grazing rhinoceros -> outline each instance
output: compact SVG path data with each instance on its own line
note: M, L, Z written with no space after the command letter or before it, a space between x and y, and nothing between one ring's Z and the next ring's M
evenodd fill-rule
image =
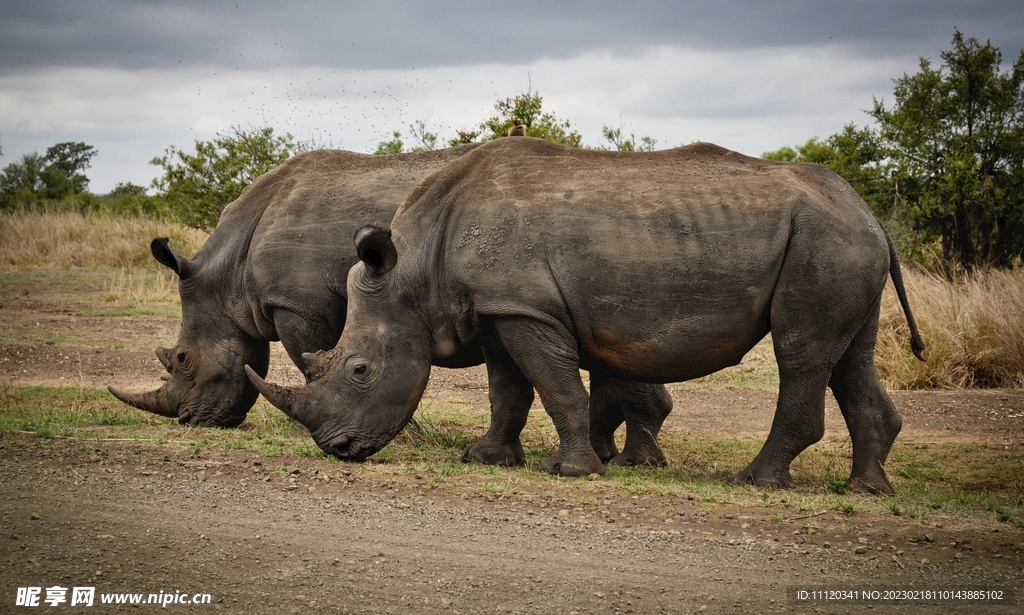
M156 259L179 274L183 324L174 349L158 348L156 354L169 373L169 380L156 391L133 395L110 386L109 391L124 403L187 423L226 426L241 424L258 395L242 369L247 363L265 376L269 360L269 340L280 340L294 363L309 377L300 355L333 347L344 329L346 306L345 276L358 257L348 241L358 227L368 222L387 223L410 190L423 178L477 146L471 145L439 151L381 157L336 150L321 150L298 155L256 180L236 201L226 208L216 229L192 260L175 253L163 238L153 240L151 247ZM607 383L599 378L595 380L595 444L600 446L604 460L617 456L618 463L663 464L664 457L654 438L672 406L665 387L614 381ZM482 361L479 346L438 360L442 366L476 365ZM611 436L623 419L627 415L627 445L619 455ZM509 454L511 462L522 460L522 450L493 450L491 456Z
M406 195L420 180L475 147L467 146L434 152L382 157L337 150L320 150L298 155L257 179L223 213L217 227L192 260L173 252L165 238L154 239L150 247L156 260L179 274L183 321L178 341L173 349L157 348L156 353L171 378L159 390L133 395L109 386L110 393L129 405L169 417L177 417L181 423L233 426L242 422L259 394L247 380L242 366L249 364L265 375L269 361L269 341L281 341L290 358L305 373L301 354L334 347L344 327L347 291L341 278L358 259L353 248L339 250L335 247L366 222L388 223Z
M541 471L577 476L605 469L588 439L588 397L578 371L659 383L689 380L735 364L770 330L780 373L779 401L770 434L759 455L732 480L762 486L791 486L790 464L797 454L824 435L824 390L830 385L842 409L854 446L849 489L893 492L882 466L901 425L901 416L880 384L873 357L882 289L891 274L910 326L913 350L920 356L924 348L908 308L895 251L884 229L847 182L819 165L763 161L703 143L655 153L615 153L572 149L530 138L496 140L473 151L422 182L408 197L387 230L367 225L354 235L360 262L349 271L347 327L334 350L309 358L322 376L303 387L286 388L266 382L250 369L249 376L271 403L305 424L322 450L339 457L361 459L380 449L409 421L426 386L431 365L476 344L482 345L492 388L518 400L494 411L487 449L518 438L535 388L559 433L560 449L541 464Z

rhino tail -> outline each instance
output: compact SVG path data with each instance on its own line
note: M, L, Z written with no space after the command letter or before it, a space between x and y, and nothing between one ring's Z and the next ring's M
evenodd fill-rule
M889 272L894 284L900 304L907 320L911 335L911 349L917 360L924 361L925 345L920 335L917 325L910 308L903 281L901 267L894 243L883 227L883 232L888 244L890 256L890 265Z

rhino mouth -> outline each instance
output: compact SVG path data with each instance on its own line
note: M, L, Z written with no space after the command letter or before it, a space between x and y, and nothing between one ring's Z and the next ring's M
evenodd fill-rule
M363 439L347 435L342 435L322 445L321 449L327 454L347 461L362 462L384 447Z
M238 416L233 414L223 415L195 415L191 412L185 411L179 415L178 420L179 424L183 425L213 427L230 428L239 426L245 419L245 415Z

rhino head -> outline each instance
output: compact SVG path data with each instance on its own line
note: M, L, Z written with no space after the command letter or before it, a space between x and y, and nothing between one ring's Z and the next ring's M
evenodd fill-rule
M156 355L170 376L159 389L139 394L129 393L112 386L107 388L116 398L131 406L163 416L177 418L179 423L232 427L241 423L258 397L258 392L246 376L244 369L247 364L265 376L269 363L269 342L254 338L245 332L229 317L230 300L223 291L231 280L213 280L219 275L174 252L167 244L166 237L152 240L151 249L157 261L173 270L178 275L182 309L182 326L176 345L172 348L156 348Z
M431 351L428 329L416 307L418 294L425 292L407 283L395 268L399 258L389 231L375 226L364 226L356 232L355 241L360 262L353 266L348 275L348 301L346 325L338 344L331 351L302 354L310 380L304 387L287 388L265 381L254 367L246 366L249 378L269 402L308 428L315 442L326 453L345 460L362 461L382 448L398 434L410 420L426 387L431 365Z

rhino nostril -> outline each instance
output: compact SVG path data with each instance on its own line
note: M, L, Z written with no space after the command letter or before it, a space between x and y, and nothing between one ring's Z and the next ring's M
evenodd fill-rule
M328 453L336 457L343 459L347 458L349 453L348 446L351 440L350 436L341 436L333 441L328 448Z

